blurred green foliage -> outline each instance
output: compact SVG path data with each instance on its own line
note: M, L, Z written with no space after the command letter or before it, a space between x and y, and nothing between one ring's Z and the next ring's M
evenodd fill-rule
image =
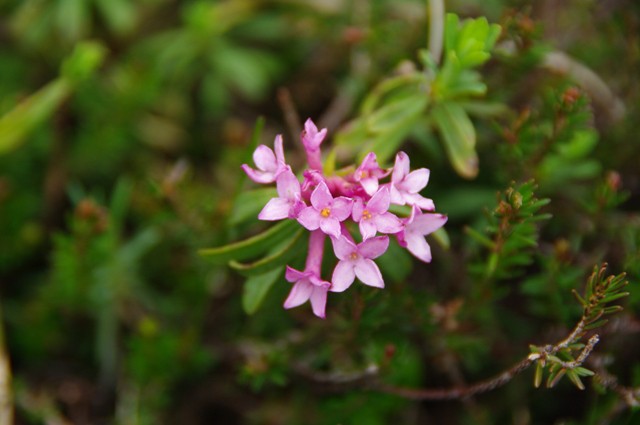
M640 6L635 2L525 2L513 0L447 2L441 57L425 49L433 19L426 1L150 0L8 0L0 5L0 276L5 344L12 366L16 423L206 424L563 423L637 423L638 411L629 409L620 394L580 369L585 392L563 379L552 389L535 389L527 377L515 378L503 389L465 401L422 403L374 390L374 382L413 387L451 387L488 378L528 354L527 347L562 339L585 311L571 291L606 280L588 280L593 265L608 261L613 274L627 271L629 297L615 301L623 306L600 331L600 341L585 368L602 375L603 363L622 387L639 387L640 233L637 119L640 113ZM281 309L290 285L282 279L283 264L298 265L305 237L282 225L268 226L254 219L274 189L256 189L240 171L256 146L283 132L288 160L302 162L292 115L328 126L333 150L325 166L337 169L374 150L385 167L399 148L411 153L412 166L431 169L431 182L424 192L449 219L445 232L432 239L434 262L420 265L393 248L379 260L388 285L384 292L355 288L346 296L330 297L328 319L321 322L305 309ZM617 119L607 97L571 72L548 66L547 53L562 49L591 70L626 108Z

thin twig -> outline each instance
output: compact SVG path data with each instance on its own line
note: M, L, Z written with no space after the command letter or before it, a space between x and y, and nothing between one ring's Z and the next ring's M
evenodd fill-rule
M590 358L589 365L593 368L596 373L594 377L602 386L616 393L628 407L636 407L640 406L640 387L628 387L620 384L617 377L612 374L605 368L604 359L600 356L595 356Z
M3 316L1 306L0 307L0 425L13 425L13 404L12 381L10 363L5 343L4 329L4 325L2 320Z
M493 390L502 386L509 382L512 378L528 368L534 361L527 357L507 370L492 378L472 385L460 387L446 388L422 389L405 388L382 384L378 385L375 389L382 392L397 395L406 398L417 400L432 400L430 401L461 399Z
M517 375L527 369L534 363L556 353L579 340L583 336L585 323L583 318L574 328L567 338L554 345L548 345L544 347L540 353L532 353L510 368L491 378L472 385L449 388L418 389L399 387L383 384L376 385L375 389L382 392L416 400L443 400L464 399L471 396L491 391L504 385L510 381ZM587 346L576 361L576 367L583 363L599 339L595 334L590 340Z
M297 140L302 131L301 120L290 93L289 90L283 87L278 90L277 95L278 102L283 112L284 118L286 123L292 140Z
M429 51L435 63L439 63L441 58L443 47L444 21L445 14L444 1L442 0L429 0L429 16L430 20L429 33Z

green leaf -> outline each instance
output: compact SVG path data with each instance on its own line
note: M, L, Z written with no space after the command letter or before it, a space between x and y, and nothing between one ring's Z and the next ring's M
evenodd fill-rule
M596 132L592 130L582 130L580 131L576 131L572 139L567 143L561 144L556 147L559 154L565 158L570 159L580 159L590 154L596 146L598 141L598 136Z
M421 114L427 106L428 100L426 93L417 92L417 93L401 100L397 100L382 107L372 114L367 120L367 124L369 131L376 133L387 132L400 126L411 120L416 116Z
M566 374L578 389L583 390L585 389L584 385L580 379L579 375L577 374L575 370L567 370Z
M451 102L443 102L433 107L432 112L435 123L441 133L447 154L451 163L458 174L465 178L471 179L476 177L478 170L478 160L475 148L476 136L474 127L470 119L464 110L459 104Z
M231 225L236 225L251 219L255 219L262 209L271 198L277 197L277 192L275 188L268 187L270 188L262 188L253 190L243 191L237 197L232 208L228 223Z
M547 388L551 388L554 387L565 374L567 370L563 368L562 368L550 373L547 380L546 384Z
M118 34L125 34L129 32L134 28L135 22L135 18L137 14L133 6L133 2L129 2L128 0L96 0L96 5L100 10L106 22L111 30Z
M291 237L291 232L299 226L298 223L292 220L286 220L257 235L242 241L215 248L207 248L199 250L199 254L208 258L217 263L224 263L231 260L239 261L249 259L267 251L275 245Z
M301 237L304 229L300 228L284 245L280 247L273 253L261 259L251 263L241 263L233 260L229 262L229 266L245 276L252 276L259 275L284 265L288 263L293 258L303 250L304 246L303 241Z
M67 97L71 91L71 86L66 80L58 79L51 82L41 89L23 101L0 118L0 154L6 153L20 146L30 134L34 130L53 114L56 109Z
M594 372L590 370L583 367L577 367L573 370L580 376L594 376L595 374Z
M281 276L283 268L276 268L265 273L248 278L245 282L243 290L242 303L245 312L250 315L256 312L262 303L266 295L273 285Z
M431 234L438 244L445 249L449 249L450 247L450 239L447 231L443 227L439 229L438 229Z
M591 323L585 326L585 330L589 330L597 328L602 326L608 322L608 319L602 319L592 323Z
M399 283L404 281L408 277L411 272L413 264L412 258L405 249L394 243L391 243L384 254L376 260L378 263L384 275L389 277L394 282Z
M445 22L444 37L444 45L445 51L451 51L456 49L457 43L459 23L459 19L457 15L452 13L447 13Z
M97 42L86 41L78 44L74 49L71 55L63 61L61 68L61 73L63 77L73 83L85 80L93 74L104 61L107 54L107 50L105 46Z
M534 387L538 389L540 385L542 380L543 375L544 367L541 362L536 362L536 367L534 379Z
M602 299L600 300L600 304L605 304L621 298L625 297L629 295L629 292L621 292L623 293L619 293L606 296Z
M60 31L68 41L75 41L81 38L86 31L87 23L90 22L88 4L85 0L59 0L57 10L57 25Z

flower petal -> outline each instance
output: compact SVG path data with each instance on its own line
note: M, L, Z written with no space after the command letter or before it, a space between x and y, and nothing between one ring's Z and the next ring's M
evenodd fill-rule
M273 151L268 147L264 145L259 145L255 150L253 154L253 160L256 165L260 170L265 171L275 172L277 168L277 163L275 155Z
M342 196L334 199L333 204L331 208L331 216L336 218L339 221L343 221L347 219L351 215L353 202L351 199Z
M362 236L363 240L366 240L370 238L376 236L377 228L375 224L372 219L362 219L359 223L359 229Z
M402 187L406 192L413 193L417 193L425 187L428 183L430 174L429 170L425 168L421 168L411 172L407 175L402 183Z
M419 194L413 194L404 192L403 197L407 204L416 206L424 210L431 211L435 210L435 206L432 200L424 197Z
M277 191L280 197L285 199L294 200L298 198L301 193L301 188L300 183L295 175L288 166L278 175L276 181Z
M321 217L319 220L319 226L322 231L326 234L330 236L337 238L341 236L341 231L340 224L338 220L332 217L326 217L328 218Z
M392 183L397 183L401 182L410 171L410 162L409 158L407 154L401 151L397 153L391 179Z
M406 203L402 194L395 186L392 182L389 187L390 195L390 203L392 203L396 205L405 205Z
M384 186L376 192L368 202L366 208L369 212L377 214L381 214L387 211L389 207L390 203L390 195L388 187Z
M373 219L377 228L380 233L393 234L401 231L403 227L401 222L399 218L393 214L388 212L375 216Z
M325 318L326 305L327 299L327 288L323 287L314 286L310 298L312 309L315 315L321 318Z
M313 290L313 286L306 280L300 280L294 285L289 294L283 305L285 309L289 309L300 305L306 302L310 297Z
M367 194L371 196L372 195L378 190L379 186L379 182L377 177L374 176L372 177L365 178L360 180L360 183L363 188Z
M356 245L345 236L343 235L338 238L333 238L331 239L336 257L340 260L347 261L349 260L352 253L357 252Z
M286 164L285 157L284 158L283 140L282 135L278 134L275 138L274 142L274 146L276 161L282 164Z
M412 223L410 223L410 232L416 232L422 235L427 235L442 227L447 221L447 216L440 214L420 214L415 216Z
M289 200L282 198L271 198L268 202L263 208L257 217L261 220L270 221L281 220L289 217L289 212L291 208L291 204Z
M325 208L332 206L333 198L325 182L321 181L311 194L310 200L313 207L320 211Z
M374 259L378 257L384 253L387 249L389 245L389 238L386 236L380 236L368 239L358 245L358 252L363 258Z
M271 183L275 181L275 174L271 172L265 172L253 169L246 164L242 164L242 168L251 180L257 183L263 183L261 184Z
M414 233L406 232L405 235L406 247L409 252L422 261L427 263L431 262L432 257L431 254L431 249L424 236L423 236L418 233Z
M317 127L313 121L310 118L305 121L304 130L301 136L302 142L306 149L307 150L318 150L320 145L324 139L328 130L325 128L320 131L318 131Z
M286 266L285 279L290 282L296 282L302 279L307 277L308 273L306 272L302 272L293 268L289 266Z
M354 271L354 267L352 263L347 261L339 261L334 269L332 277L332 285L329 291L336 292L342 292L346 290L354 281L356 276Z
M372 260L368 259L361 259L356 262L354 269L356 276L365 284L373 287L384 288L384 282L382 276L378 267Z
M319 228L320 224L320 215L318 211L312 207L306 207L300 211L297 217L298 222L308 230L315 230Z
M364 205L362 200L360 197L356 197L352 205L352 218L355 222L359 222L361 220L364 209Z

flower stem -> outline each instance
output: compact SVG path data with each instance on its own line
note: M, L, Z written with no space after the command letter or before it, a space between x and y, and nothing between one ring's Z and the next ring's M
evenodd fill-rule
M305 271L315 273L320 277L324 248L324 242L326 236L322 230L318 229L311 232L309 239L308 255L307 256Z

